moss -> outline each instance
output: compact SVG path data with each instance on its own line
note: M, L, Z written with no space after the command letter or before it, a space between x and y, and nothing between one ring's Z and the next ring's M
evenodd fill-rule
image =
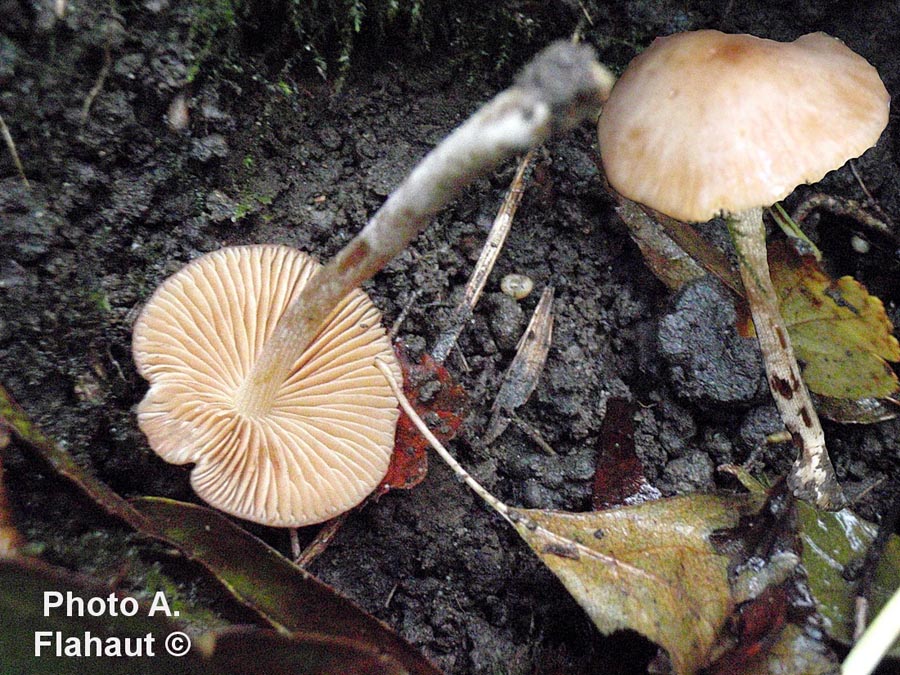
M219 38L222 34L232 30L238 25L238 19L240 8L240 0L199 0L184 7L190 27L187 39L187 44L192 47L196 55L195 59L188 69L186 80L189 84L197 78L203 65L209 57L215 53Z

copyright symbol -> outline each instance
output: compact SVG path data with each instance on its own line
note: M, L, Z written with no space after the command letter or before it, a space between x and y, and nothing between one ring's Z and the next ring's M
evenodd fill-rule
M165 638L164 647L169 654L176 657L180 657L186 655L191 648L191 638L185 633L176 631L170 634Z

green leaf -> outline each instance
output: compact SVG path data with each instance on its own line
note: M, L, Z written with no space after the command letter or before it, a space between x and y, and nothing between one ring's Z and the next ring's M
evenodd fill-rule
M877 532L877 526L860 518L848 509L836 512L817 511L805 503L799 502L799 532L803 543L802 562L808 573L810 589L824 621L824 628L831 638L848 646L853 643L852 632L855 611L854 604L855 585L853 581L845 578L843 572L848 566L863 559ZM872 588L869 616L874 617L900 585L900 537L891 535L877 568ZM900 646L896 645L890 653L893 657L900 657Z
M879 299L868 294L864 286L848 276L832 281L811 258L799 260L784 246L771 246L769 252L771 278L779 294L782 315L788 329L798 360L804 364L803 377L811 391L825 396L848 399L883 398L896 393L900 387L897 376L887 361L900 361L900 345L892 333L893 328Z

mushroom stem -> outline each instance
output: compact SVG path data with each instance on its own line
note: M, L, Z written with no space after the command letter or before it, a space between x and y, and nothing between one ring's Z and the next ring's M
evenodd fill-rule
M598 113L612 86L613 76L596 62L592 48L559 41L543 51L521 72L513 86L496 96L433 150L415 168L367 224L365 228L313 277L292 305L285 311L236 396L238 407L250 415L261 414L273 406L278 390L297 360L312 341L323 323L346 294L363 283L406 247L434 216L472 181L507 158L539 144L555 132L566 129Z
M727 222L737 254L742 279L762 354L769 386L782 419L800 453L787 480L796 497L813 502L817 507L832 510L844 506L844 499L826 448L824 434L807 388L801 376L788 333L781 316L776 292L770 277L761 208L755 208L729 216Z

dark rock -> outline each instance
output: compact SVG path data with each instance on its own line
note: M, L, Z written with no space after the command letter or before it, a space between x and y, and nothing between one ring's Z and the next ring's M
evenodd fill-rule
M523 331L525 324L525 315L519 304L512 298L502 293L494 293L485 298L485 305L488 310L488 324L492 335L499 349L506 351L511 351L515 350Z
M692 402L707 408L715 408L722 405L747 405L755 401L765 385L761 355L755 339L741 337L736 329L737 318L732 299L728 292L718 281L708 277L686 285L676 298L671 312L664 316L660 323L657 337L660 351L669 366L669 375L679 395Z
M701 451L697 451L688 455L674 459L667 464L657 484L658 488L665 494L686 494L701 491L709 491L714 487L713 480L714 465L712 461L706 453Z
M229 153L228 145L224 137L220 134L211 134L201 139L196 139L192 141L191 150L190 154L192 158L200 162L205 163L217 159L221 159L227 157Z

